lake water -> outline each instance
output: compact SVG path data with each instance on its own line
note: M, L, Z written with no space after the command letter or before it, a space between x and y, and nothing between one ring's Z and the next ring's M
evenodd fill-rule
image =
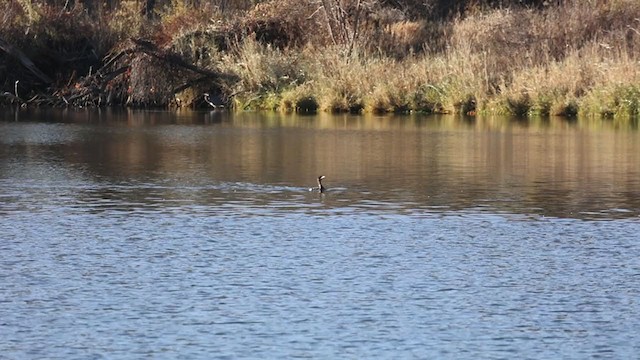
M637 359L640 353L640 132L636 127L607 122L532 121L445 117L292 116L272 114L181 113L112 111L23 111L2 113L0 124L0 357L10 359L246 358L461 359ZM327 193L308 192L322 173Z

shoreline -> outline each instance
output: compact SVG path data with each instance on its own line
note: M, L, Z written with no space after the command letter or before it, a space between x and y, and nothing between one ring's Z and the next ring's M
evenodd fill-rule
M18 103L31 107L87 107L126 106L136 108L207 108L224 106L235 111L256 110L305 113L411 113L485 115L508 115L520 118L549 117L608 119L633 122L640 114L640 4L630 0L599 1L596 5L570 1L560 5L529 7L479 8L440 18L410 16L388 6L365 8L359 2L337 1L337 8L318 9L285 0L271 0L225 12L216 7L169 6L154 17L142 16L129 1L122 1L119 8L92 14L84 8L58 8L34 1L31 8L16 6L8 8L10 23L0 27L0 59L7 65L0 68L0 107ZM338 9L351 15L340 19L333 17Z

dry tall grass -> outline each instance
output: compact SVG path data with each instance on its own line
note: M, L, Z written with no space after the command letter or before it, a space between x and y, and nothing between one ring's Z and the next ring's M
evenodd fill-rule
M251 94L270 101L266 108L297 109L296 104L304 99L313 99L319 110L337 112L451 112L468 113L481 112L532 116L545 115L634 116L638 114L638 101L634 99L640 87L640 2L628 0L590 2L568 1L563 5L542 10L524 9L501 9L477 13L454 21L451 25L451 34L445 51L430 51L398 58L371 51L364 43L348 57L340 46L307 47L292 57L291 52L273 53L274 50L251 41L240 46L241 57L230 59L229 64L242 64L235 71L244 75L241 87L245 98ZM384 28L392 35L408 44L413 44L422 27L416 23L402 22Z
M599 1L590 2L568 1L563 5L539 11L529 10L498 10L460 20L455 24L452 39L453 48L469 47L471 56L479 55L485 58L475 65L472 73L485 75L487 85L484 92L477 86L476 95L484 100L481 106L488 112L504 112L520 115L575 115L578 111L583 114L603 113L592 106L595 93L601 93L601 88L620 87L632 86L638 79L633 69L637 68L640 54L640 2L629 0Z
M566 0L559 5L534 7L476 8L448 21L411 16L380 1L335 0L339 15L330 21L318 3L289 0L260 1L256 6L238 8L231 14L218 6L192 6L180 1L171 1L155 21L141 17L135 1L122 1L117 9L88 17L81 7L63 11L37 1L0 0L7 10L0 20L0 34L18 46L35 45L32 49L47 48L70 49L84 41L101 55L134 37L145 37L201 68L237 75L238 82L221 84L194 84L190 90L192 99L209 88L214 88L232 101L236 109L275 109L286 111L374 112L502 113L523 116L556 115L624 118L640 116L640 2L636 0ZM141 78L121 79L137 91L139 102L166 103L177 84L162 79L162 67L141 58L132 68L138 67ZM335 19L342 19L346 38L339 42L332 35ZM7 67L0 66L0 74L9 77ZM142 92L152 89L156 93L145 96Z

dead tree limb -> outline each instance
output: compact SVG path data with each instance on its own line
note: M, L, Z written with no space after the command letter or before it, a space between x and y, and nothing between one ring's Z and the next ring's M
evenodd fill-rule
M10 44L6 41L0 37L0 49L12 56L16 58L21 62L23 66L33 73L36 77L46 84L51 84L52 80L38 68L35 65L21 50Z
M159 49L156 45L148 41L140 39L131 39L136 46L136 49L148 55L156 58L162 61L176 66L181 67L196 73L210 77L227 80L236 80L235 76L219 72L201 68L191 64L184 60L183 58L176 54L164 52Z

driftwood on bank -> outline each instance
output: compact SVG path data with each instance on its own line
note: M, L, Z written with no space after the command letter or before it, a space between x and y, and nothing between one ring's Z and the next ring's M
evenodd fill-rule
M97 69L90 69L86 76L78 77L73 73L63 86L51 86L57 89L50 94L39 94L27 101L23 101L24 105L47 106L73 106L77 107L98 106L117 104L132 104L131 95L131 82L132 64L144 57L153 58L155 66L160 66L170 69L174 69L178 72L192 74L183 78L178 77L180 82L167 88L165 92L172 95L198 84L209 83L214 86L223 82L232 82L237 80L236 76L196 66L186 60L181 56L168 50L160 49L157 45L142 39L131 39L130 46L103 59L103 64ZM37 76L41 80L47 84L54 82L35 67L32 62L17 49L4 41L0 40L0 49L20 59L21 63ZM149 104L141 102L133 102L133 104L142 106L157 105L159 103ZM154 91L151 89L142 89L142 91ZM169 103L170 99L165 102Z

